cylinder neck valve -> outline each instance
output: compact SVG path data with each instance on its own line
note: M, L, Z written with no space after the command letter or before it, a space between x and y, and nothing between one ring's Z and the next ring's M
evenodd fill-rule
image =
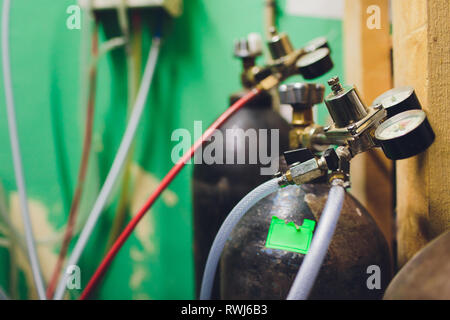
M273 60L277 60L284 57L289 55L294 52L294 49L288 35L285 33L277 33L276 29L272 27L271 34L271 38L268 43L269 49Z
M254 75L260 73L260 68L256 66L256 58L262 55L262 41L261 36L257 33L250 33L246 38L242 38L235 40L234 47L234 56L242 60L243 71L241 75L241 81L243 86L247 88L252 87L255 80Z
M307 147L311 147L309 139L312 135L313 131L319 127L314 125L312 109L314 105L323 102L325 88L322 84L302 83L293 83L291 84L286 84L279 87L280 99L281 103L291 105L293 109L293 115L292 122L293 128L290 134L290 148L295 149L301 146Z

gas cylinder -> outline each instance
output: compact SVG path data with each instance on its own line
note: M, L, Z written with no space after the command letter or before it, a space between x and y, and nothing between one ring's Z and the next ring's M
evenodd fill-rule
M389 300L450 300L450 239L450 231L447 231L421 249L398 273L389 285L385 294L384 299Z
M271 178L271 175L261 175L261 168L268 165L260 162L260 158L255 164L249 164L249 143L240 144L227 141L227 132L241 130L255 129L257 140L250 142L258 145L258 154L260 145L260 129L267 129L267 155L281 154L288 149L288 137L290 126L273 108L272 97L269 93L263 92L230 118L220 129L223 134L223 164L209 164L203 163L194 165L193 180L192 188L193 192L194 250L197 294L198 294L207 257L214 238L226 216L243 197L255 187ZM243 39L236 42L235 47L235 55L243 60L244 69L252 66L256 56L261 54L261 50L255 45L254 40ZM226 164L226 154L233 154L236 160L237 154L246 155L246 164ZM271 133L273 129L278 130L279 140L278 138L279 150L271 150ZM247 93L248 88L230 96L230 105ZM215 289L212 296L215 299L219 298L218 281L216 281Z
M328 196L329 186L323 182L299 186L289 186L267 197L254 206L236 227L225 247L221 261L221 299L285 299L305 256L304 254L265 247L272 216L300 225L307 219L318 222ZM383 235L372 218L360 203L351 195L347 194L336 230L325 259L309 299L380 299L391 277L391 263L388 245ZM367 284L373 269L373 265L380 273L380 290Z
M299 186L291 186L284 188L265 198L252 207L234 229L224 249L221 261L221 299L285 299L305 256L301 253L278 249L266 248L266 241L273 216L298 226L302 225L305 219L317 222L325 205L330 187L325 180ZM391 258L387 241L373 219L366 210L354 197L347 193L339 221L333 238L309 299L381 299L391 276ZM281 102L292 104L294 113L291 137L291 147L299 143L306 140L301 138L315 126L310 122L312 105L323 100L323 86L308 84L295 84L280 87Z

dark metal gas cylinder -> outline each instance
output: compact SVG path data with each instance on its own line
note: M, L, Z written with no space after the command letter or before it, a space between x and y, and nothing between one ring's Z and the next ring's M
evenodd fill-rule
M214 238L226 216L241 199L254 188L271 178L271 175L261 175L261 168L267 166L261 163L259 156L256 164L249 164L249 140L245 143L232 143L226 139L226 133L241 129L245 130L254 129L257 134L257 142L259 146L261 135L266 135L267 139L267 155L275 156L277 152L280 155L288 149L288 138L290 126L277 112L273 111L271 94L263 93L254 100L250 102L227 121L220 129L224 136L223 151L223 164L196 164L194 168L192 190L193 188L194 251L196 278L197 294L198 294L207 257ZM272 134L271 129L278 130L279 138L277 142L279 150L271 150L271 142ZM235 156L234 164L226 164L226 154L231 154ZM245 164L236 164L237 154L245 155ZM231 96L231 104L245 94L245 91ZM219 299L218 283L216 283L212 298ZM267 135L264 131L259 133L259 129L267 129ZM260 150L265 154L265 150Z
M257 203L234 229L224 249L221 261L221 298L226 299L286 299L288 293L305 255L288 251L266 248L265 244L272 216L283 219L287 222L293 222L297 225L302 225L304 218L318 222L328 196L329 185L321 183L314 183L301 186L290 186L280 190ZM383 235L370 215L354 197L347 193L337 228L309 299L380 299L391 277L391 260L388 245ZM381 288L369 289L367 283L373 272L371 266L378 266ZM373 288L371 280L369 287Z
M389 285L385 294L384 299L389 300L450 300L450 231L447 231L421 249L398 273Z

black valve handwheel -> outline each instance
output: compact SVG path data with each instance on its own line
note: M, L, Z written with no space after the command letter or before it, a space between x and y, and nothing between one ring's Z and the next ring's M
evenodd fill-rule
M398 114L384 121L375 131L375 137L382 148L385 154L389 159L398 160L408 158L417 155L424 151L434 142L435 136L424 111L420 110L410 110Z

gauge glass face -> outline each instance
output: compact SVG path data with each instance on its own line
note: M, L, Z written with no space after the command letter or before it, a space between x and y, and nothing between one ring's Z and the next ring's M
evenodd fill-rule
M317 50L312 52L305 55L299 60L298 65L298 66L303 67L313 64L329 55L329 49L325 48L321 48Z
M379 104L383 104L385 108L393 106L403 101L409 97L414 91L413 87L408 86L404 86L402 87L398 87L390 90L377 97L373 103L375 105Z
M377 139L382 140L389 140L397 138L403 136L408 133L412 131L419 126L425 120L425 115L422 111L418 110L411 110L399 114L387 120L383 123L380 126L376 131L375 135Z
M390 108L388 107L394 106L408 98L410 96L411 92L407 91L402 91L385 98L381 101L381 104L386 108Z
M314 39L307 44L306 48L308 51L312 51L325 45L326 43L327 45L327 38L325 37L320 37L315 39Z

